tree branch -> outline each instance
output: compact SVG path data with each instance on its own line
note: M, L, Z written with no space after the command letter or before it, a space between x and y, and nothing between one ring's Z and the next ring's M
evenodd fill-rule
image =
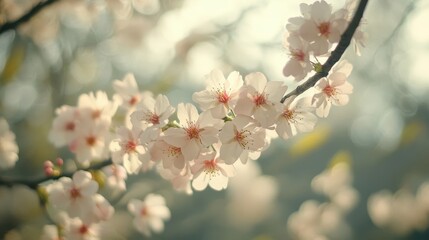
M56 180L62 177L72 177L72 175L77 171L72 171L74 172L65 173L58 176L47 176L32 180L22 179L4 179L0 177L0 186L4 186L11 187L14 185L25 185L31 188L36 190L39 184L51 180ZM80 170L90 171L93 170L98 170L104 167L112 164L112 160L110 159L98 163L91 166L87 168L81 169Z
M307 90L315 85L318 81L320 79L327 76L334 64L338 62L345 51L350 44L352 38L363 16L366 7L369 0L361 0L358 6L354 16L351 21L347 28L341 36L340 40L337 46L328 59L322 66L322 71L318 72L311 77L291 92L286 95L280 100L282 104L287 98L295 95L297 96L301 94Z
M1 34L7 31L18 28L20 25L28 21L34 16L47 6L52 4L53 3L59 1L57 0L47 0L40 2L31 8L32 9L22 16L16 20L12 21L9 21L0 26L0 34Z

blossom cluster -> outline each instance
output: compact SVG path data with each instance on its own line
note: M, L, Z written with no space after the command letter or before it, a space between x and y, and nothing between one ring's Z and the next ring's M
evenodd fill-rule
M61 237L65 239L102 239L104 234L102 225L112 218L114 212L114 208L104 196L98 193L99 185L90 172L79 170L73 174L72 178L62 177L58 180L45 186L47 197L47 208L50 216L57 226L53 225L46 225L44 228L42 239L57 239ZM152 231L159 232L163 230L163 220L168 220L170 217L170 211L165 205L165 200L162 196L154 194L148 194L144 200L134 199L130 200L128 206L130 213L134 215L134 225L136 229L145 235L150 236Z
M201 191L209 187L215 190L227 189L229 178L235 175L236 167L258 159L263 151L267 149L273 139L279 137L286 140L299 133L312 131L319 117L327 117L332 105L339 106L347 104L353 88L347 80L352 70L352 65L344 59L335 64L327 76L319 80L310 94L290 97L282 100L288 89L283 81L269 81L262 72L254 72L243 76L235 70L225 76L221 70L215 69L205 77L206 88L193 94L192 98L196 105L182 102L173 107L166 95L141 92L133 75L128 73L122 80L113 81L114 96L110 98L103 90L80 95L76 106L65 105L56 110L56 115L48 139L57 147L66 147L74 155L73 159L78 169L90 168L95 163L111 159L112 164L102 168L103 181L98 180L97 172L78 170L70 177L64 176L46 186L47 204L51 217L61 229L61 233L53 226L47 226L45 230L46 239L62 236L68 239L101 239L101 225L112 217L114 209L107 199L99 191L102 185L116 192L124 192L127 187L125 182L129 174L136 174L154 169L177 190L191 194L193 190ZM301 80L313 69L317 71L317 64L310 62L310 55L325 57L329 55L329 51L337 43L349 20L351 9L347 7L332 13L331 7L323 0L310 5L300 4L303 17L291 18L287 27L286 45L292 57L283 70L286 76L294 76L296 80ZM349 187L350 179L347 171L337 166L328 173L323 173L314 180L314 188L331 199L332 203L316 206L321 214L329 210L339 210L338 217L354 206L348 198L356 197L355 191ZM171 217L163 197L150 193L144 200L130 199L128 209L134 216L134 225L138 231L147 236L163 230L165 221ZM47 176L59 176L63 165L62 159L55 165L49 161L45 162L44 170ZM0 167L2 162L14 163L17 150L12 146L6 162L0 158ZM295 215L290 222L296 222L299 216ZM338 177L342 180L340 185L336 184ZM4 124L0 122L1 129L5 129ZM0 152L4 145L0 141ZM8 139L13 140L9 132Z
M306 240L307 239L349 239L351 236L350 229L344 219L348 213L356 206L358 199L358 192L351 186L353 177L351 173L350 166L346 163L338 163L313 178L312 183L312 188L314 192L319 193L327 197L329 201L321 203L315 200L308 200L301 204L299 211L292 214L289 218L287 224L288 229L294 239Z
M331 104L340 105L349 97L345 94L351 92L351 86L345 81L351 70L351 65L345 61L340 61L333 69L327 79L322 79L316 87L315 94L311 97L290 97L282 104L280 100L288 89L282 81L270 81L260 72L251 73L243 78L237 71L231 72L226 78L220 70L214 70L206 76L207 84L205 89L193 94L193 100L201 107L202 113L192 103L179 103L176 108L170 105L168 98L161 94L155 97L150 92L140 92L133 75L129 74L122 80L117 80L113 83L116 94L111 101L104 92L85 94L80 96L77 106L64 106L59 108L49 136L52 142L57 146L67 146L76 156L77 163L83 166L89 166L91 162L103 160L111 157L114 164L123 166L128 174L135 174L156 167L162 176L172 182L176 189L180 189L190 192L190 181L195 190L202 190L209 186L214 189L219 190L227 187L228 178L234 175L234 165L238 160L244 164L250 159L254 160L259 158L261 152L267 148L272 138L279 136L285 140L301 132L307 132L313 129L317 120L316 115L327 116ZM124 118L124 122L115 122L111 119L121 111Z
M420 185L415 195L406 189L401 189L393 194L385 189L371 195L368 200L368 211L369 215L376 226L393 231L395 234L405 236L415 231L423 231L427 229L429 225L429 182L427 181Z
M318 58L324 58L329 57L331 51L338 43L343 33L351 20L355 7L356 1L347 1L344 7L334 11L331 6L325 0L317 1L312 4L301 3L300 8L302 16L290 18L286 26L287 32L284 37L284 46L288 51L291 57L284 67L283 72L285 76L292 76L297 81L301 81L313 70L317 71L320 66ZM359 45L364 47L366 36L362 30L358 28L353 36L353 40L357 54L360 54L359 49Z

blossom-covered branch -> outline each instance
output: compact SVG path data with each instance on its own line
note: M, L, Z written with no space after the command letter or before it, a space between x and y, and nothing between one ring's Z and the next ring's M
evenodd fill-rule
M48 0L40 2L33 7L25 14L19 18L13 21L9 21L0 26L0 34L1 34L10 30L18 28L20 25L28 21L43 9L48 6L58 1L59 0Z
M304 92L315 85L318 81L320 79L327 76L334 64L338 62L345 51L350 44L355 32L359 25L368 2L368 0L361 0L358 6L354 16L351 21L347 28L341 36L340 40L337 46L328 59L321 67L320 71L317 71L315 74L302 84L292 91L284 96L281 100L282 104L288 98L292 96L297 96Z
M0 177L0 186L6 186L11 187L18 184L28 186L28 187L33 189L37 189L38 185L44 182L51 180L57 180L61 178L62 177L71 177L77 171L71 171L73 172L69 172L58 175L50 176L46 176L39 178L31 180L27 179L8 179ZM108 160L103 161L93 165L82 170L89 171L98 170L104 167L112 164L112 160L108 158Z
M196 104L180 102L175 106L171 105L167 96L141 90L133 74L126 74L122 80L113 81L114 96L110 97L103 90L80 95L76 106L64 105L58 108L49 133L49 140L54 146L66 148L74 155L73 159L79 168L73 172L62 174L63 159L59 158L56 162L46 161L43 166L46 177L32 180L0 179L0 185L10 186L21 184L37 190L46 203L47 213L58 227L52 231L44 231L55 238L76 239L102 239L100 226L111 219L114 209L109 200L113 195L126 191L127 174L136 175L152 170L171 183L175 190L191 194L193 190L201 191L209 187L217 191L228 188L229 179L251 160L257 160L276 137L286 140L302 132L312 131L318 119L327 117L332 106L345 106L354 87L346 80L354 67L345 60L338 61L352 40L363 46L364 33L357 29L368 0L362 0L354 16L355 0L348 1L344 7L334 11L325 0L321 0L313 3L300 5L302 16L290 18L287 27L286 43L291 56L283 70L284 76L294 76L296 81L302 81L313 69L317 74L286 96L287 87L283 81L271 81L261 72L253 72L242 76L237 70L225 75L220 69L215 69L205 76L206 88L192 94L192 99ZM134 217L133 223L137 231L146 236L162 231L164 227L163 222L169 219L171 214L163 197L156 194L150 194L144 200L131 198L127 205L129 211ZM6 169L14 166L18 156L18 149L14 136L4 119L0 128L0 146L7 146L0 149L0 168ZM315 89L313 96L295 97L314 85ZM323 67L316 58L330 56ZM51 217L62 214L62 219ZM311 62L313 56L317 63Z

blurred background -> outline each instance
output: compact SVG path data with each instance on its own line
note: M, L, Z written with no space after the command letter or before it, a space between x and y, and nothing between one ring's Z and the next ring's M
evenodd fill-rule
M169 184L154 173L132 176L128 182L129 193L118 202L113 224L117 233L111 233L112 239L141 239L141 235L132 230L131 219L125 208L127 199L134 197L143 198L147 193L155 192L165 196L172 213L163 233L154 235L153 239L298 239L288 226L288 219L306 200L329 201L327 197L317 193L311 187L312 179L338 161L350 164L353 188L358 192L358 202L343 218L345 225L335 229L342 233L326 233L327 239L429 239L429 223L422 220L419 230L411 228L404 231L375 225L368 212L368 197L384 189L393 193L399 190L415 195L423 181L429 181L429 78L426 72L429 65L429 0L409 0L397 1L369 1L363 26L369 37L360 57L350 47L344 57L355 66L349 81L355 86L348 106L333 108L328 119L320 119L313 133L301 134L287 141L276 139L261 157L230 182L230 187L225 191L218 192L208 189L190 196L175 192ZM44 161L69 154L66 150L54 148L47 138L57 108L64 104L75 105L80 94L101 89L112 95L112 82L130 72L135 74L140 89L166 94L175 106L178 102L191 102L191 93L204 89L204 76L215 68L221 68L225 74L237 69L242 75L261 70L271 80L284 81L292 90L296 85L293 79L282 76L282 69L288 58L287 52L282 46L284 27L290 17L300 16L299 4L313 1L255 0L127 0L85 1L60 0L45 9L16 31L9 31L0 35L0 116L7 119L16 137L19 148L19 159L14 169L0 172L1 176L36 177L42 174ZM10 200L14 190L1 189L0 198L0 237L12 229L27 237L40 230L42 225L49 222L42 210L34 209L16 214L13 209L20 209L26 203ZM1 0L0 5L0 23L19 17L39 0ZM343 0L329 0L335 10L345 5ZM406 214L401 218L405 222L414 216Z

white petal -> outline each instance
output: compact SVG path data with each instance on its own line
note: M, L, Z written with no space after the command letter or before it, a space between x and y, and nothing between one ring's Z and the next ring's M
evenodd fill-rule
M255 72L247 75L245 78L246 85L252 86L258 93L262 93L267 83L267 80L264 74L260 72Z

